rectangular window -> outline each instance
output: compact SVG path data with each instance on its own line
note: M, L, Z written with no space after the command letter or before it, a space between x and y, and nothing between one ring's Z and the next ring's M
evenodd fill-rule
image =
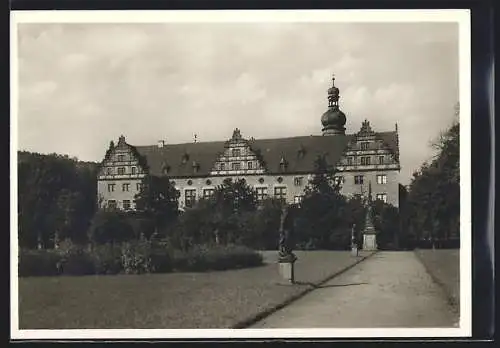
M247 162L247 167L249 170L253 169L253 163L251 162Z
M368 142L362 142L361 145L361 150L368 150L369 144Z
M233 162L232 165L232 170L238 171L238 169L239 171L241 167L241 163L239 162Z
M136 189L137 191L141 191L143 186L143 184L141 183L136 183Z
M124 155L118 155L117 158L118 156L118 161L121 162L125 161L124 160Z
M112 184L108 184L108 192L114 192L115 185L113 182Z
M387 203L387 194L385 193L379 193L381 194L376 194L376 199L379 200L384 201L382 202Z
M354 183L358 185L362 185L363 183L363 175L357 175L355 176L354 177Z
M123 183L122 186L122 191L129 191L130 184L128 183Z
M130 204L130 200L123 200L123 209L126 210L130 210L131 206Z
M185 190L185 206L188 207L192 207L194 204L196 200L196 189L189 189Z
M370 157L361 157L361 165L370 165Z
M107 169L107 175L112 175L112 168L110 167L108 168Z
M242 154L241 153L240 149L232 149L232 156L234 157L238 157Z
M294 196L294 203L296 204L300 204L302 202L303 198L303 196L301 195L296 195L298 196Z
M352 166L353 164L353 159L352 157L348 157L347 160L347 165Z
M268 192L267 187L257 187L256 190L256 197L258 201L262 201L266 199L267 197Z
M221 171L225 171L225 163L220 163L220 169Z
M112 209L116 209L117 207L116 201L114 200L108 200L108 208Z
M215 189L204 189L203 192L203 198L206 199L210 198L214 193Z
M134 175L136 174L136 167L131 167L131 174Z
M303 182L303 177L295 177L294 180L294 185L297 186L302 186Z
M384 156L379 156L379 164L384 164Z
M275 187L274 190L274 195L276 199L283 200L283 202L286 198L286 194L287 192L286 187Z
M124 175L125 173L125 167L119 167L118 170L118 175Z
M387 175L383 174L384 175L377 175L377 184L387 184Z

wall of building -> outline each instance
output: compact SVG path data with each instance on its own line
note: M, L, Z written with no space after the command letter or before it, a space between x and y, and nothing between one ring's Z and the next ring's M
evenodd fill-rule
M377 194L387 194L387 203L394 205L395 207L399 207L399 170L382 170L380 171L358 171L342 172L337 175L343 175L344 179L341 191L342 194L348 196L356 194L361 194L365 196L367 195L369 188L369 184L371 181L372 194L372 198L376 200ZM377 175L386 175L387 180L387 184L377 184ZM363 175L363 184L355 184L355 178L358 175Z
M145 175L136 158L131 150L130 146L126 144L124 138L120 138L117 146L112 151L104 161L98 175L98 185L97 189L98 195L98 203L100 207L109 206L109 201L114 200L118 208L123 209L123 200L130 200L130 209L135 209L134 199L140 188L136 186L142 182L142 179ZM128 184L128 191L124 189L123 184ZM109 187L114 184L114 191Z

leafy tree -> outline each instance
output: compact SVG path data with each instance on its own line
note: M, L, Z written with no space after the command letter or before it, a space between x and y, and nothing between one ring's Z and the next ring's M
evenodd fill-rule
M179 194L178 192L167 177L159 177L148 175L143 180L142 190L136 195L136 207L138 211L142 212L143 216L152 220L155 227L155 233L157 234L171 224L177 219L179 211L178 208L178 200Z
M118 243L137 238L132 227L127 219L127 214L123 212L115 210L102 210L97 212L92 220L88 233L89 233L89 239L92 244Z
M438 152L430 163L426 163L414 174L408 194L405 216L410 233L420 242L424 241L434 247L447 244L451 241L457 241L459 237L460 195L459 158L459 135L460 129L458 120L455 120L449 129L441 134L439 138L433 145Z
M86 238L86 230L96 207L96 163L88 162L80 162L76 159L56 154L45 155L27 152L18 152L18 215L19 243L21 247L33 248L38 247L49 248L54 246L54 241L63 237L70 238L77 242L84 242Z
M400 229L399 218L399 213L397 208L380 200L374 200L372 204L373 219L374 227L377 232L377 244L380 249L393 249L397 247L397 237Z
M297 215L296 228L298 233L296 234L297 242L309 248L343 248L345 243L349 244L350 234L349 227L345 218L346 198L340 194L340 183L334 180L335 169L328 164L324 156L319 156L315 163L315 172L313 176L305 190L305 196L300 206L300 210Z

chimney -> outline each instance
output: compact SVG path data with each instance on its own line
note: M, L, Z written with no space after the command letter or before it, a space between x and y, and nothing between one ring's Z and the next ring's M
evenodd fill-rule
M163 140L159 140L158 143L158 148L163 148L165 144L165 141Z

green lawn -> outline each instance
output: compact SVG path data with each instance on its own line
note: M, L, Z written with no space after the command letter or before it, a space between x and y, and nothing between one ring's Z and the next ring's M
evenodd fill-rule
M421 250L416 250L416 252L422 262L428 271L433 277L444 289L455 305L459 308L460 290L460 249L443 249L441 250L423 249Z
M204 273L172 273L166 274L63 277L28 277L19 279L19 329L167 329L190 328L229 328L238 322L253 316L264 310L271 308L302 291L311 285L283 285L278 273L278 267L274 262L276 252L262 252L268 263L260 267L236 270ZM296 264L296 280L302 283L315 283L339 271L355 262L348 252L340 251L297 251L298 260Z

